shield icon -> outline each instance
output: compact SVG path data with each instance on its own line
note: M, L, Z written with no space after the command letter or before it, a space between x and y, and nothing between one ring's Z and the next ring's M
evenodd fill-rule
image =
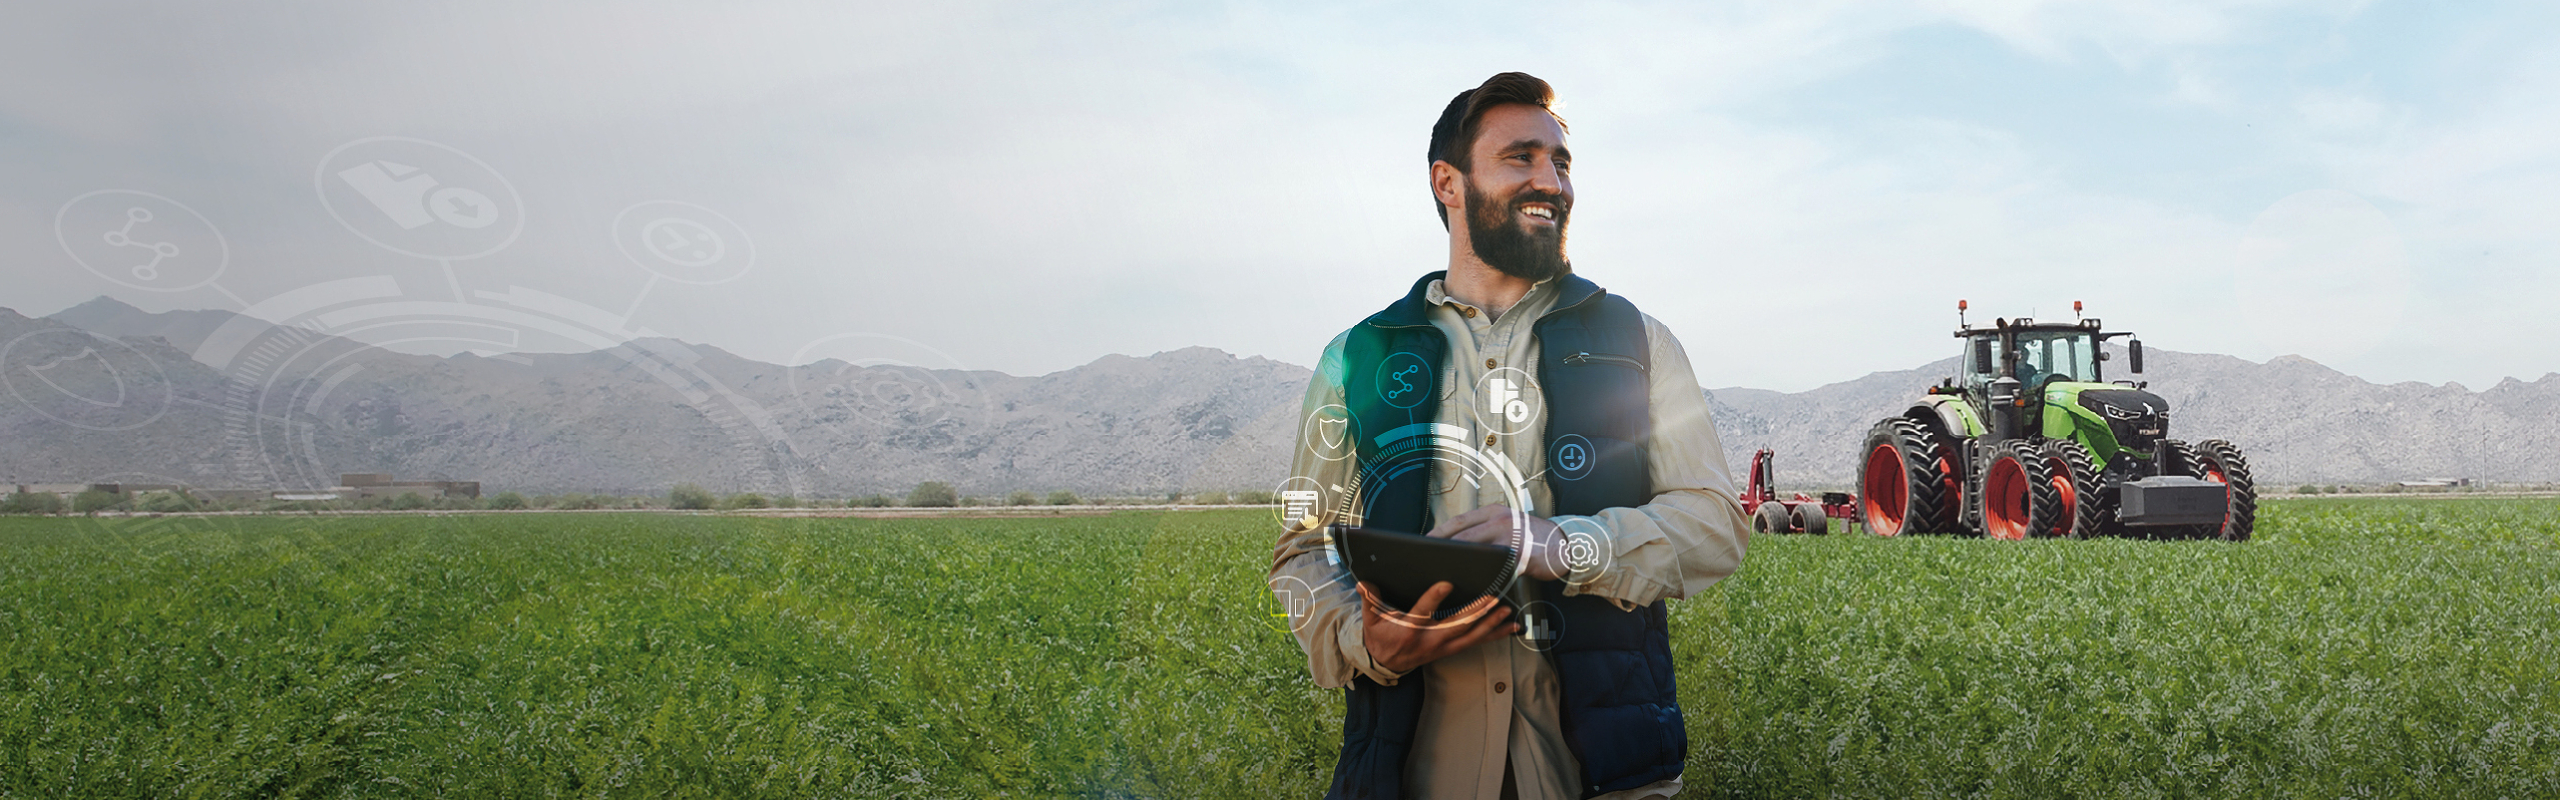
M55 392L90 405L105 408L122 408L126 398L126 384L113 365L93 349L84 347L79 353L42 364L26 366L25 370ZM103 374L105 386L95 386L100 382L89 375ZM72 386L89 386L91 391L76 391Z
M1327 416L1318 418L1319 432L1327 450L1339 450L1343 445L1349 419Z

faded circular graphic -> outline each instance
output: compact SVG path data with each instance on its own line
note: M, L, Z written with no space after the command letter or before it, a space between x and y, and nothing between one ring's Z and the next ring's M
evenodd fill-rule
M1356 420L1345 406L1329 404L1312 411L1302 422L1300 438L1311 453L1324 460L1335 461L1350 457L1356 453L1360 433Z
M324 206L335 219L356 235L393 252L429 259L470 259L492 254L508 246L524 229L524 204L514 188L495 168L458 149L431 141L402 137L373 137L345 143L324 156L315 172L315 187Z
M1588 439L1578 434L1568 434L1557 438L1551 443L1548 461L1548 474L1556 479L1570 481L1581 479L1589 474L1596 459L1596 452Z
M123 431L145 426L165 415L175 395L164 369L141 351L121 341L77 330L51 329L27 333L0 347L0 382L14 398L45 418L78 428L95 431Z
M1292 575L1281 575L1270 580L1269 585L1275 605L1270 614L1270 621L1275 629L1293 633L1303 628L1310 619L1315 596L1314 589L1304 580Z
M417 376L411 358L382 349L407 346L425 350L492 353L492 360L532 363L512 354L527 338L570 342L618 359L645 388L665 393L648 411L665 414L668 402L708 423L705 437L667 444L738 490L802 495L804 464L769 411L702 368L705 355L679 342L620 328L619 317L578 301L519 287L503 292L477 292L478 304L413 298L388 276L339 279L288 291L254 305L206 337L193 356L226 376L223 405L232 486L313 489L338 485L338 476L387 453L433 453L451 449L457 437L497 436L499 431L472 430L458 409L410 407L415 396L399 388ZM384 465L381 470L428 476L433 470ZM471 369L504 368L484 363Z
M962 445L986 424L989 412L986 392L959 361L930 346L894 335L856 332L832 335L812 341L794 353L787 375L788 387L799 406L819 424L885 438L891 445L914 450L943 450Z
M1543 424L1544 398L1542 390L1530 374L1520 369L1505 367L1489 370L1477 379L1475 386L1477 401L1472 411L1482 429L1505 436L1515 436L1537 428Z
M1353 519L1366 519L1381 497L1397 491L1390 487L1410 486L1415 472L1427 470L1448 481L1481 487L1489 482L1501 492L1504 503L1511 511L1509 554L1501 572L1509 578L1475 597L1448 597L1441 607L1458 609L1487 595L1502 595L1525 571L1532 548L1527 538L1528 520L1536 511L1527 490L1527 481L1509 459L1489 455L1473 446L1456 426L1420 423L1380 434L1384 446L1373 456L1362 461L1347 516ZM1450 624L1455 617L1420 627ZM1390 618L1411 627L1416 623ZM1456 435L1442 435L1455 428Z
M1606 530L1595 520L1585 517L1569 517L1559 522L1558 541L1561 552L1554 555L1567 584L1579 586L1590 582L1606 572L1614 564L1614 550Z
M1435 378L1424 359L1410 352L1399 352L1386 357L1379 366L1376 385L1381 396L1391 407L1412 409L1433 397L1433 382Z
M200 287L218 278L227 266L229 255L227 241L210 221L190 207L160 195L132 190L103 190L86 193L67 201L58 211L54 229L59 243L84 269L119 285L151 291L181 291Z
M1274 491L1274 522L1285 531L1291 531L1311 529L1321 523L1329 513L1328 495L1323 486L1311 478L1296 476L1284 480ZM1329 560L1335 558L1329 542L1327 546Z
M1519 643L1531 650L1542 652L1553 648L1564 634L1564 620L1560 608L1552 603L1544 601L1532 601L1519 610L1517 621L1521 628L1517 636Z
M724 283L744 276L755 262L755 250L744 229L728 216L699 205L671 200L639 203L621 211L612 223L615 245L628 258L651 274L681 283L701 285Z

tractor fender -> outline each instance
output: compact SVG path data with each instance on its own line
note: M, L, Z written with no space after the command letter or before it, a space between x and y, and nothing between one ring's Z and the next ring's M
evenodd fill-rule
M1905 412L1905 416L1933 426L1953 439L1973 438L1983 435L1986 429L1975 412L1962 397L1947 395L1932 395L1914 404Z

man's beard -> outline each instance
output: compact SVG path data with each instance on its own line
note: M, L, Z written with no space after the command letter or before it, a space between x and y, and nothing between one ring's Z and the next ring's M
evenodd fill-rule
M1494 202L1469 184L1465 193L1470 245L1479 260L1505 274L1534 282L1545 281L1567 272L1571 265L1565 256L1565 227L1569 210L1568 202L1560 195L1524 190L1504 202ZM1520 206L1530 202L1545 202L1554 208L1556 225L1551 229L1531 229L1517 218Z

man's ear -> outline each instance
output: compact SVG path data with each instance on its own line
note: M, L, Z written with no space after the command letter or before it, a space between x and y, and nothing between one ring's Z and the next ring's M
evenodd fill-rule
M1434 161L1430 167L1432 188L1436 198L1451 217L1462 215L1464 210L1465 175L1453 165L1445 161Z

